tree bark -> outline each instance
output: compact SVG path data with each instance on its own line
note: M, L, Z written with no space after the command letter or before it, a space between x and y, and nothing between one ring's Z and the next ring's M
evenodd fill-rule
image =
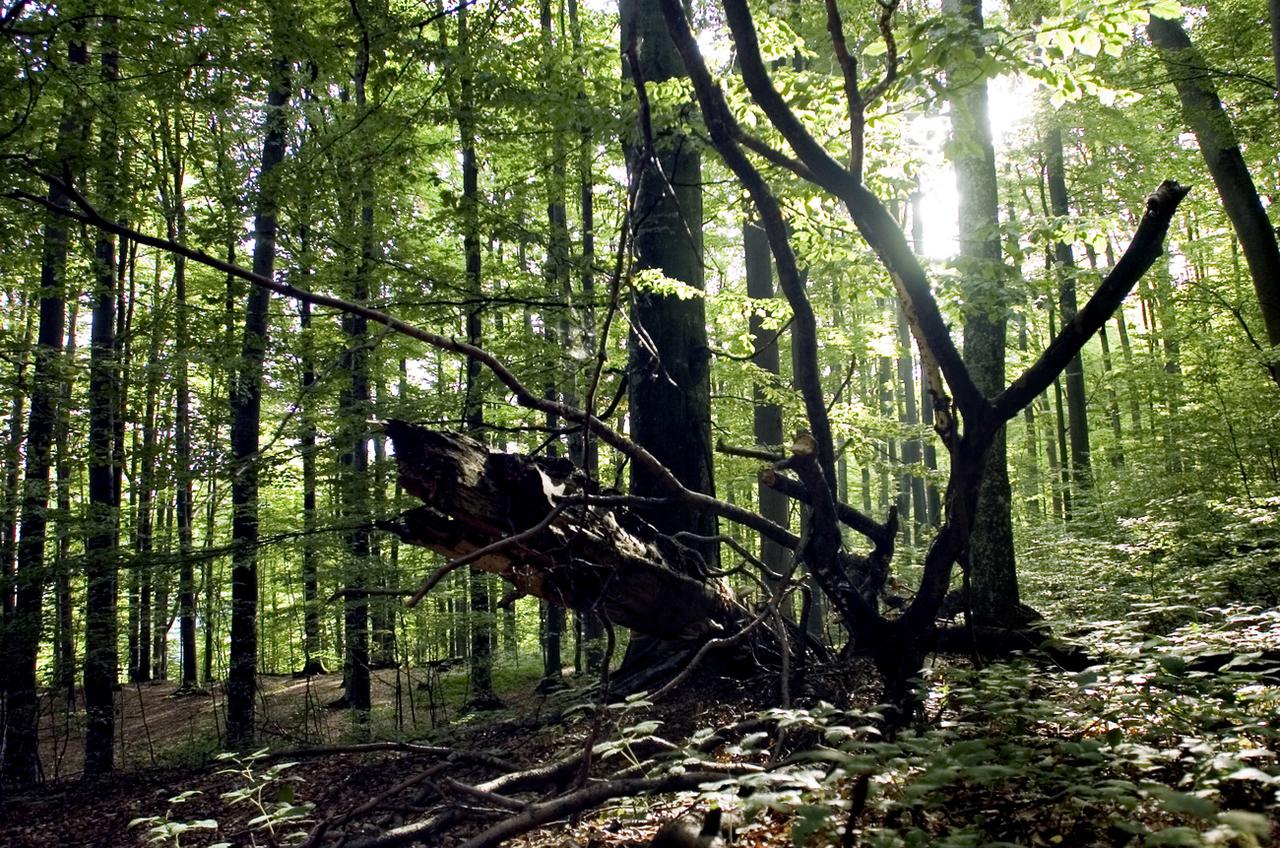
M65 693L65 702L70 709L74 704L76 679L75 636L70 554L71 542L71 468L69 454L70 413L74 370L69 368L64 372L61 387L56 442L57 508L57 551L54 563L56 610L55 645L55 685ZM70 297L69 302L64 363L75 362L78 298Z
M16 605L5 629L6 654L4 660L8 664L4 747L3 778L25 786L39 779L37 665L43 614L43 598L49 572L46 559L51 456L54 439L61 417L60 403L63 386L63 346L67 291L66 273L68 237L65 221L50 215L44 224L38 333L32 373L21 514L16 557ZM77 96L69 93L64 100L53 167L77 170L84 119L84 107ZM86 44L77 39L68 46L68 62L73 73L82 72L88 63ZM56 187L49 188L48 202L64 209L70 205L65 193Z
M474 569L497 574L526 594L579 611L598 607L610 621L659 638L694 642L747 621L747 615L721 581L702 583L686 574L696 553L669 538L628 508L603 501L601 506L572 504L575 495L589 502L598 488L567 460L490 452L474 439L392 420L385 427L395 449L401 485L425 504L402 515L389 529L408 542L457 558L506 539L505 545L471 563ZM536 530L549 517L553 518L544 530Z
M84 693L86 711L85 750L85 774L100 775L114 768L114 688L117 682L117 594L119 490L116 485L114 439L119 390L116 357L116 240L106 233L100 233L94 253L94 305L91 338L89 397L89 504L85 542L86 591ZM115 119L103 121L99 139L99 193L104 214L113 217L119 200L118 171L119 146ZM108 102L102 111L114 117L118 68L115 39L116 21L106 17L101 24L101 69Z
M371 511L367 422L371 413L367 319L358 314L343 314L342 324L347 346L340 363L344 383L339 398L339 417L343 447L339 463L343 518L353 528L346 532L348 558L345 569L344 626L346 651L344 667L345 693L357 734L367 734L371 699L369 631L369 597L365 590L372 580L370 531ZM374 221L375 191L372 159L366 156L359 167L355 188L359 214L356 230L361 252L351 279L351 302L367 305L376 255ZM367 82L372 58L370 28L361 13L360 0L351 0L351 10L359 29L354 88L357 125L363 121L367 112Z
M1078 352L1068 364L1064 373L1067 407L1068 431L1070 439L1071 481L1077 497L1089 488L1091 480L1090 453L1086 392L1082 356ZM1061 128L1055 123L1047 132L1044 142L1046 174L1051 211L1057 223L1064 226L1070 213L1066 182ZM1059 239L1054 245L1053 254L1059 277L1059 302L1063 323L1071 321L1077 312L1076 265L1071 245Z
M179 609L181 660L181 689L192 690L198 686L196 639L195 583L193 553L194 512L191 467L192 455L191 440L190 389L188 354L190 347L190 324L186 285L186 258L176 254L173 258L173 283L175 300L174 331L175 410L174 433L175 468L175 514L179 544ZM185 244L187 236L187 219L184 189L185 175L185 154L182 135L183 121L181 111L175 108L173 115L167 110L161 110L161 136L164 156L162 173L157 175L165 205L166 230L169 238Z
M227 741L231 747L246 747L254 737L254 699L256 690L258 577L257 573L258 509L258 455L264 356L267 342L270 291L257 286L251 290L247 300L239 366L231 388L232 432L232 602L231 645L227 683ZM272 66L268 84L266 118L256 203L253 272L268 279L274 276L279 191L275 171L284 158L287 125L285 112L291 88L290 61L283 55L284 45L282 12L271 9Z
M961 264L969 280L970 297L964 318L964 361L978 390L991 397L1005 388L1006 313L1004 279L1009 270L1003 265L999 232L996 174L989 122L986 79L981 77L975 81L954 78L951 98L953 133L962 150L954 159L959 199L959 232ZM974 624L1014 625L1019 599L1012 531L1011 502L1004 427L1000 427L988 448L968 549L968 597ZM984 26L980 0L946 0L944 10L963 18L973 29L975 51L982 54L976 38Z
M781 405L771 400L765 380L776 379L780 368L779 331L765 329L761 310L767 308L762 302L751 314L749 324L753 345L752 363L765 373L753 385L753 434L757 445L779 450L784 441ZM753 301L770 301L774 296L771 262L767 238L758 223L746 218L743 224L743 239L747 294ZM788 527L790 507L787 496L758 481L757 492L760 513L780 526ZM787 551L778 543L762 535L760 541L761 560L771 571L781 574L785 569Z
M698 291L698 296L685 298L637 288L631 307L629 406L632 439L649 451L689 489L709 494L714 492L710 410L710 352L707 341L703 289L701 165L698 150L683 128L649 126L647 111L642 109L641 124L624 150L635 194L633 226L634 270L655 272ZM683 66L668 34L658 0L624 0L620 6L623 54L629 57L623 78L634 85L638 73L646 85L661 83L684 75ZM693 515L681 506L652 509L651 520L665 533L687 531L708 537L717 534L713 515ZM640 466L632 464L632 492L642 496L660 494L661 486ZM700 546L709 563L717 561L715 545Z
M1244 159L1231 121L1205 68L1205 61L1178 21L1152 17L1146 30L1161 56L1178 92L1185 122L1191 127L1225 210L1239 239L1251 276L1270 346L1280 345L1280 247ZM1269 359L1271 376L1280 384L1280 364Z

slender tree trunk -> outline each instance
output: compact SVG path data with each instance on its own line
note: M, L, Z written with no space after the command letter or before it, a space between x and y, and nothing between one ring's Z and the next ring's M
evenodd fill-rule
M191 344L186 285L186 257L175 254L173 258L173 284L175 300L173 369L176 382L174 427L175 513L179 543L179 608L181 659L181 689L189 691L197 687L196 613L193 544L194 514L191 469L192 455L191 442L190 389L188 358ZM181 112L176 109L171 117L168 110L161 110L161 131L165 168L158 177L166 202L166 229L169 238L185 245L187 236L187 220L184 191L185 163L182 134L183 120Z
M1069 362L1064 373L1070 443L1071 478L1074 493L1077 497L1090 486L1091 476L1087 405L1082 355L1078 352ZM1067 193L1061 129L1055 123L1047 132L1044 143L1047 180L1051 211L1057 222L1065 224L1070 213ZM1056 241L1053 254L1059 279L1059 301L1063 323L1071 321L1077 312L1076 265L1071 246L1063 241Z
M912 343L906 315L900 303L896 303L898 355L897 372L899 391L902 399L901 420L908 433L916 432L920 425L920 414L917 404L917 391ZM901 460L908 468L904 475L904 491L909 491L911 507L909 521L904 508L902 517L904 525L911 525L916 546L920 544L919 531L927 522L927 498L924 479L915 469L922 460L922 440L917 436L909 436L903 442Z
M772 274L772 260L765 231L756 222L748 218L743 222L743 238L747 293L752 300L768 301L775 296ZM784 443L783 422L781 405L769 399L770 391L757 380L753 390L753 432L756 444L779 449ZM780 357L778 331L764 328L764 317L753 308L749 321L753 344L752 362L766 375L764 379L776 379L780 368ZM760 514L781 526L789 526L789 498L772 488L757 481L757 494ZM772 571L781 575L786 569L787 549L762 535L760 541L761 560Z
M57 551L54 567L57 610L55 644L55 683L65 694L68 708L74 707L76 678L75 636L70 555L71 537L71 467L69 453L70 410L71 406L74 368L66 368L60 388L60 402L56 442L57 460ZM64 362L71 364L75 360L77 320L79 297L69 297L69 304Z
M114 439L119 389L116 362L116 315L117 297L115 240L103 232L96 243L93 270L95 279L90 366L89 405L89 503L85 541L86 594L84 692L86 710L85 774L98 776L114 768L114 690L117 680L117 559L119 491L116 485ZM107 216L115 215L119 197L117 162L119 151L116 122L108 119L101 126L99 144L99 207ZM106 98L113 99L118 77L114 18L105 18L102 24L101 65ZM114 103L105 105L104 114L115 115Z
M459 87L453 105L459 129L463 177L462 207L465 284L468 302L466 309L465 328L468 342L478 346L481 342L483 301L481 244L479 218L479 169L476 150L475 123L476 99L471 62L467 7L461 6L456 12L459 65ZM498 702L492 687L492 652L496 631L487 578L482 572L472 570L468 580L471 617L470 669L472 705L481 709L496 706ZM482 368L477 360L467 359L462 416L464 428L480 439L484 425Z
M1098 332L1102 355L1102 363L1106 387L1107 409L1115 444L1109 456L1111 464L1118 468L1124 466L1123 433L1116 383L1116 374L1108 335L1105 324ZM1098 269L1096 252L1091 245L1086 244L1086 255L1091 271L1096 273Z
M51 451L61 419L59 407L63 384L63 346L67 291L66 270L69 237L64 221L51 213L44 224L38 333L32 374L21 513L16 562L17 597L12 615L5 628L6 654L3 658L8 665L2 778L24 786L39 779L37 661L43 617L42 603L49 570L46 563ZM84 106L70 93L64 102L54 162L72 169L79 158ZM73 41L68 47L69 66L76 72L82 71L89 61L83 41ZM51 186L47 200L58 209L68 208L68 199L59 188Z
M20 311L13 323L18 328L20 343L12 397L8 434L4 447L3 461L0 466L3 470L3 487L0 491L0 589L3 595L3 619L0 628L0 646L4 645L7 628L15 613L17 526L22 445L25 439L24 413L27 394L26 377L33 331L35 311L27 300L23 299ZM0 670L0 680L8 671L9 663L5 662ZM0 651L0 657L8 657L7 647Z
M316 373L311 308L309 302L303 301L300 306L301 397L299 415L299 450L302 461L303 483L303 551L302 574L304 613L304 674L322 673L325 669L319 656L321 652L321 608L318 586L318 555L315 535L318 529L316 491L316 443L317 429L314 416ZM310 291L313 287L313 274L310 226L305 213L299 236L301 288Z
M258 577L257 573L258 509L258 447L264 355L267 343L269 290L253 286L246 302L244 332L239 365L231 390L232 430L232 601L231 646L227 685L227 741L232 748L250 744L254 735L254 698L256 689ZM287 125L285 112L291 88L289 61L281 54L284 47L281 13L273 9L271 41L274 55L268 87L266 117L255 219L253 272L268 278L274 277L279 187L274 172L284 157Z
M920 213L921 191L915 190L910 197L912 229L911 234L912 248L917 255L923 255L923 242L924 236L923 219ZM934 528L941 526L941 497L937 486L930 481L925 487L925 495L927 514L927 523ZM932 437L924 437L922 441L922 458L927 472L936 472L938 467L936 446ZM926 380L922 379L920 383L920 417L926 421L931 421L933 413L932 401Z
M341 318L347 346L342 361L345 383L339 398L339 419L344 432L341 458L343 517L353 528L346 532L348 559L345 578L344 614L346 699L358 734L367 733L371 700L369 637L369 597L364 591L371 581L370 510L370 487L367 424L371 411L367 320L362 316L346 314ZM374 189L371 159L364 159L355 182L360 212L357 227L360 255L350 282L352 302L363 304L370 298L372 266L375 259L374 230ZM352 0L351 9L359 27L356 71L353 75L357 121L365 116L367 108L367 82L371 59L370 30L360 11L359 0Z
M160 288L158 278L153 288L150 309L152 325L143 383L145 394L141 449L137 451L139 466L136 476L138 497L136 515L134 572L139 575L141 586L138 601L139 610L135 680L144 682L160 676L158 668L153 675L151 641L153 621L158 626L164 614L160 595L156 592L156 616L152 616L152 596L157 576L153 561L157 449L157 395L160 389L160 371L159 354L162 324L159 294ZM156 269L157 278L160 268L157 262Z

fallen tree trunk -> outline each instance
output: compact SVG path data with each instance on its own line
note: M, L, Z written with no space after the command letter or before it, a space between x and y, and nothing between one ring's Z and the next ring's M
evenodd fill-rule
M703 580L707 569L698 553L656 530L621 501L637 500L604 495L567 460L494 452L466 436L393 420L385 424L393 444L402 486L425 504L382 526L408 543L428 548L454 560L493 545L498 547L469 563L475 568L499 575L523 593L583 612L597 612L615 624L665 639L695 643L742 628L752 617L723 579Z

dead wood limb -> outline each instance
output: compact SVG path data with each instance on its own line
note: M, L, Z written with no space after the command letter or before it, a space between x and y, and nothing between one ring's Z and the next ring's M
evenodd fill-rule
M532 805L523 812L500 822L462 844L462 848L493 848L548 823L592 808L612 798L696 790L704 784L718 782L732 776L728 771L700 771L656 778L629 778L592 784L578 791L547 802Z
M716 450L727 455L760 460L769 463L774 463L785 459L785 454L763 447L749 446L738 446L730 445L721 440L716 444Z
M346 745L281 749L266 752L261 758L266 760L299 759L387 752L413 754L444 758L456 762L468 762L503 772L515 772L518 766L505 759L483 752L397 741L374 742Z
M456 793L463 794L508 811L522 812L530 805L526 803L497 793L464 783L452 778L445 778L441 783L446 787Z
M890 507L890 517L885 523L881 523L845 503L835 501L836 516L839 521L870 540L878 547L888 546L891 551L896 529L896 507ZM762 471L759 476L759 481L767 486L807 505L812 505L809 493L803 483L796 479L780 473L775 469L770 468Z

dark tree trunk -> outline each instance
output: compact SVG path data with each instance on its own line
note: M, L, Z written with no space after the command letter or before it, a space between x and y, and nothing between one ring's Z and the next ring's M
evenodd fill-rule
M86 592L84 694L86 711L85 752L85 774L96 775L112 771L114 764L114 688L117 682L117 559L119 492L116 484L114 439L119 389L116 355L116 315L117 297L115 240L103 232L95 244L89 397L89 503L85 541ZM116 121L103 121L99 142L99 202L103 213L114 217L119 198L118 169L119 150ZM108 98L112 97L118 77L114 19L105 18L102 25L101 67ZM112 105L106 106L105 114L115 114Z
M37 730L38 706L36 667L43 617L43 598L49 571L46 562L51 453L61 416L59 408L63 387L62 361L67 291L66 271L69 238L64 221L51 214L44 224L38 331L31 384L21 516L16 556L16 605L5 629L7 676L3 778L21 785L33 783L40 777ZM64 103L55 156L55 166L77 170L84 106L70 93ZM82 71L88 62L86 46L81 40L70 43L67 56L73 71ZM68 208L68 199L58 186L50 188L48 201L59 209Z
M71 540L71 465L68 446L74 369L66 369L60 389L60 404L56 439L57 463L57 550L54 568L57 607L55 637L55 683L65 694L65 702L69 708L74 705L77 669L74 642L75 636L70 554ZM79 297L70 297L69 304L64 362L73 363L75 359Z
M231 390L232 430L232 595L231 648L226 688L227 700L226 732L229 746L242 748L254 739L254 698L256 689L258 577L257 573L258 507L258 455L264 353L267 345L269 290L255 286L248 295L240 360ZM271 279L274 275L278 204L277 167L284 157L287 125L285 112L291 89L289 61L283 57L283 28L278 14L273 14L271 39L274 56L268 86L265 131L258 182L253 259L253 272Z
M1272 346L1280 345L1280 253L1275 232L1267 216L1245 162L1232 124L1208 75L1202 70L1207 65L1178 21L1152 17L1147 28L1148 35L1161 54L1181 100L1184 121L1191 127L1228 216L1238 237L1250 272L1269 341ZM1273 379L1280 383L1280 367L1270 367Z
M20 340L15 373L8 432L0 462L3 483L0 489L0 593L3 597L2 606L3 617L0 623L0 657L6 657L4 643L6 628L15 613L17 526L22 445L25 439L24 413L27 394L26 378L36 310L32 309L29 301L23 298L18 315L14 316L13 326L20 327L18 331ZM5 662L0 670L0 681L7 674L9 663Z
M304 632L303 649L305 674L323 673L325 669L319 655L321 651L321 608L318 587L318 554L315 536L317 528L316 473L316 443L317 429L314 417L314 389L316 384L314 343L310 303L305 301L300 304L301 397L299 413L299 451L301 455L303 478L303 557L302 568ZM310 226L305 220L299 231L301 287L309 292L313 286L313 276Z
M471 60L467 7L459 7L456 17L459 61L459 88L453 106L459 129L463 177L462 208L465 286L468 297L465 319L466 336L469 343L477 346L481 343L483 302L481 237L479 219L479 167L477 159L475 114L476 98ZM470 654L471 704L486 709L498 703L492 687L492 650L496 635L496 625L485 575L473 569L468 582L468 593L470 612ZM468 358L466 368L462 417L464 428L478 437L484 425L482 367L479 361Z
M364 591L371 582L370 505L370 485L367 422L371 414L367 320L363 316L346 314L341 318L347 346L341 361L344 383L339 400L339 421L343 431L343 451L340 459L343 518L354 527L346 532L348 556L345 578L344 613L345 655L344 672L346 697L358 733L367 733L371 700L369 637L369 597ZM374 186L371 159L365 157L355 181L360 214L357 225L360 254L351 282L351 300L358 304L367 304L375 254L374 229ZM371 62L370 31L360 12L359 0L353 0L351 7L360 31L354 83L357 122L363 120L367 109L367 80Z
M775 296L772 275L772 263L767 239L759 224L747 218L743 224L743 238L747 293L752 300L769 301ZM769 400L770 391L758 380L753 389L753 433L757 445L779 450L784 441L782 413L780 404ZM774 379L779 375L780 360L778 331L765 329L763 316L753 308L749 321L753 344L752 363ZM760 514L782 527L789 526L789 498L763 483L756 483ZM760 544L761 560L771 571L781 574L785 569L787 551L775 541L761 536Z
M192 690L199 686L196 643L196 618L193 534L194 522L189 371L190 325L186 286L186 257L174 254L173 283L175 300L174 335L175 418L174 423L175 511L179 546L179 620L181 655L181 689ZM181 112L176 110L171 117L167 110L161 110L161 129L165 169L158 177L166 207L166 230L169 238L185 245L187 236L187 218L184 193L185 171Z
M134 681L161 679L159 667L153 670L151 638L153 626L160 627L167 599L155 586L156 582L165 580L165 574L157 574L153 560L155 518L158 510L155 501L156 490L157 396L160 389L160 373L159 352L161 340L162 320L158 284L153 287L150 309L152 325L143 382L145 394L141 449L134 445L139 467L134 478L137 482L137 497L134 572L139 575L142 588L138 600L139 618L136 663ZM154 595L156 612L153 619L151 601Z

